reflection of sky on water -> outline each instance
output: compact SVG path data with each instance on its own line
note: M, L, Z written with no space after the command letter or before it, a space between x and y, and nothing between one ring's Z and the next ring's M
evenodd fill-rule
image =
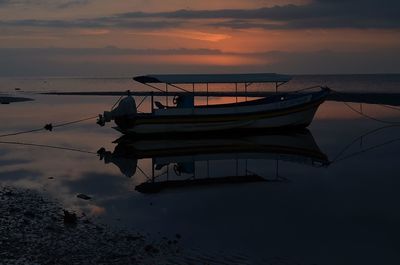
M146 181L146 176L138 170L133 178L126 178L114 164L106 164L93 154L10 144L0 144L0 182L7 184L12 184L44 190L60 200L69 208L79 209L89 214L99 216L102 221L115 225L170 235L180 232L187 247L211 251L224 250L229 253L243 253L251 257L269 258L278 256L292 258L302 263L335 264L395 264L400 258L397 252L399 245L396 240L400 234L398 224L400 220L398 187L400 186L398 162L400 141L394 141L386 145L333 164L326 168L317 168L287 161L279 161L279 174L289 181L273 183L265 182L197 188L170 190L156 194L141 194L135 191L135 186ZM35 96L37 101L1 106L1 134L9 132L40 127L49 122L64 122L98 114L115 102L116 98L103 98L55 97ZM348 144L361 135L382 125L359 117L340 103L326 102L320 109L310 129L320 149L332 160ZM52 132L42 132L0 139L6 141L33 143L81 149L95 153L101 146L110 151L116 146L111 142L121 136L109 127L99 128L92 120L84 123L56 129ZM390 127L367 136L350 147L343 156L399 138L400 127ZM275 176L276 160L252 160L247 163L250 170L270 179ZM400 121L400 112L377 106L363 105L363 111L375 117L393 121ZM233 160L213 162L216 174L221 176L223 172L234 173ZM147 175L151 170L151 159L145 159L137 163ZM84 201L75 197L79 192L92 196L92 200ZM204 162L199 162L199 173L204 172ZM102 89L114 84L106 82ZM74 81L69 81L65 86L73 85ZM360 84L352 79L349 84ZM242 160L239 170L244 171ZM96 80L92 88L101 81ZM310 77L309 84L315 80ZM302 79L299 83L308 83ZM393 89L391 82L388 89Z

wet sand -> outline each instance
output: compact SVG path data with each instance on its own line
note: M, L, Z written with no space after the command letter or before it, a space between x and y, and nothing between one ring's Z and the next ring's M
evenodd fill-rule
M168 260L177 258L180 252L179 241L180 235L172 239L164 238L158 242L151 242L142 234L129 231L115 230L103 225L94 223L84 216L78 216L76 222L72 221L66 223L64 216L64 211L57 202L49 200L45 195L32 190L25 190L8 187L0 187L0 265L22 264L37 265L54 264L97 264L161 264L168 264Z

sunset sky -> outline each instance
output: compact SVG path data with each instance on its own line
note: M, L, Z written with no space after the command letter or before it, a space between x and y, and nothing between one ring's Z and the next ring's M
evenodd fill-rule
M215 1L159 0L0 0L0 76L35 76L40 75L53 76L127 76L146 73L201 72L279 72L299 74L376 73L400 73L400 1L336 0L221 0Z

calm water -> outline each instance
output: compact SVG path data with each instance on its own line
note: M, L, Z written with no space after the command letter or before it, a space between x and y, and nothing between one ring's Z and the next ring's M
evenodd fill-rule
M400 127L369 120L353 112L342 103L325 102L320 108L308 132L285 135L260 135L244 138L213 138L190 140L134 142L127 145L118 145L112 142L122 136L109 126L99 128L93 120L56 129L52 132L41 132L0 139L0 183L33 188L48 192L69 208L85 213L113 226L148 232L150 237L174 236L177 232L182 235L182 247L199 263L209 258L215 260L224 257L225 263L270 264L399 264L400 231L399 190ZM1 106L0 134L36 128L50 122L55 124L92 116L110 108L117 99L112 97L63 97L20 94L35 98L35 101ZM18 79L2 78L0 82L0 92L13 93L16 86L24 91L75 90L122 90L142 88L129 79L56 78ZM372 76L299 76L281 89L288 90L320 84L342 91L400 92L400 75ZM400 110L383 106L351 104L355 109L361 109L367 115L400 125ZM158 186L140 186L153 175L158 176L155 183L165 183ZM16 143L43 145L81 150L71 151L40 146L24 145ZM76 198L79 193L90 195L93 199L86 201ZM104 147L106 156L101 159L95 152ZM225 179L224 184L214 184L217 177ZM195 186L193 179L207 180Z

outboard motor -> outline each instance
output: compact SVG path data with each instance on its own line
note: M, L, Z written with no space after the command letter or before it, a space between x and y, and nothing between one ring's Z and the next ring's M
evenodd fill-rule
M97 153L100 158L100 160L104 160L105 165L106 164L112 163L114 164L119 168L121 173L127 177L131 177L135 175L137 166L137 159L133 156L129 156L130 149L126 150L122 149L123 152L120 152L121 147L118 145L115 149L113 153L109 151L108 150L107 152L105 148L100 148L97 152Z
M99 115L98 121L97 122L100 126L104 126L106 122L110 122L110 121L114 120L117 125L121 128L128 128L132 126L134 122L134 119L137 113L136 103L134 99L131 95L128 94L128 96L122 99L119 103L117 107L110 111L105 111L103 115Z

